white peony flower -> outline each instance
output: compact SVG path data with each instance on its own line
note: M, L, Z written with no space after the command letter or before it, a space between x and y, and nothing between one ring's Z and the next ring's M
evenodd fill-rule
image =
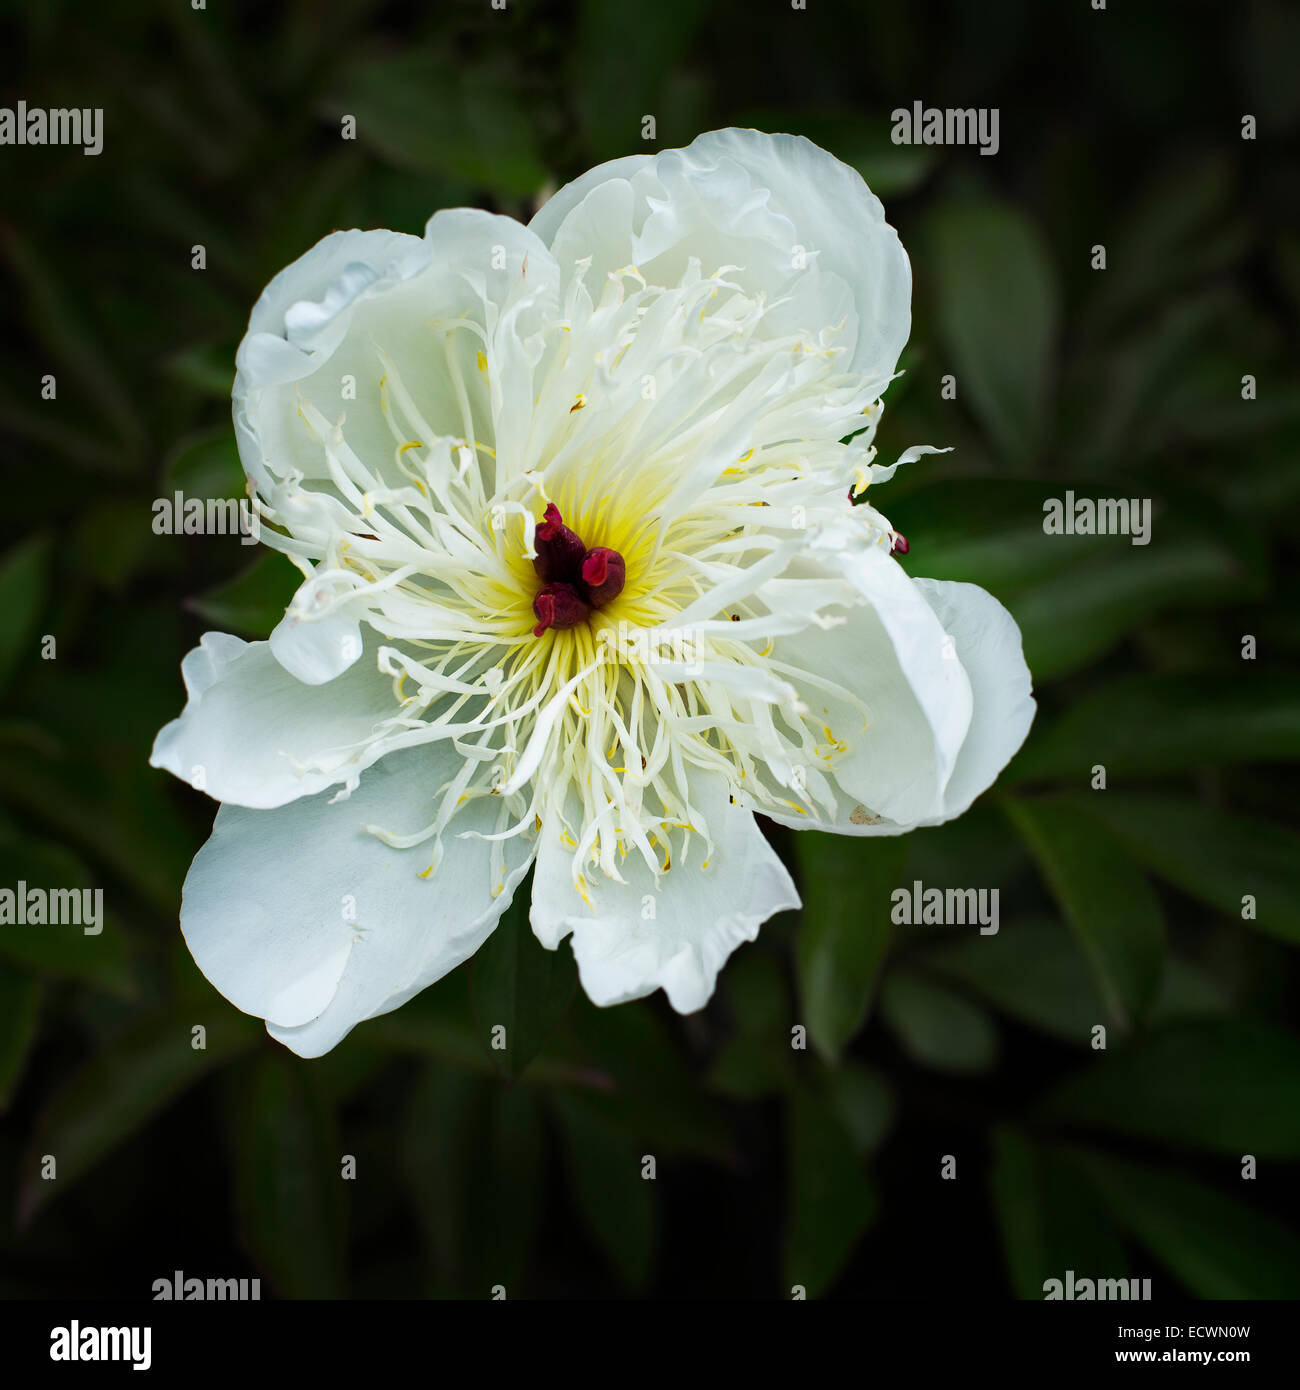
M490 933L532 864L532 930L552 950L570 935L584 990L601 1006L664 991L679 1012L702 1008L728 955L773 913L799 905L794 885L754 818L851 835L895 834L960 815L1022 743L1034 711L1017 625L977 586L910 579L891 553L906 546L875 506L849 500L895 472L872 462L882 398L910 329L910 264L878 201L855 172L804 139L731 129L703 135L687 149L613 160L564 187L527 226L474 209L437 212L421 238L384 231L335 232L274 279L255 306L237 361L233 417L264 540L298 565L305 581L268 642L209 633L183 663L188 705L159 735L151 759L223 803L186 881L180 924L199 967L225 996L302 1056L325 1053L361 1021L392 1010L469 957Z

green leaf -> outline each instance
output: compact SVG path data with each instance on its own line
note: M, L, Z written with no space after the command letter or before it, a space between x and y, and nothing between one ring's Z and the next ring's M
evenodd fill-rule
M1203 965L1167 953L1159 990L1148 1015L1148 1024L1152 1026L1187 1019L1220 1017L1228 1012L1228 1000L1219 978Z
M642 1176L643 1152L609 1124L593 1100L559 1092L553 1098L565 1142L566 1163L573 1200L588 1230L612 1263L622 1280L633 1290L641 1290L649 1278L654 1250L655 1216L652 1194L653 1182Z
M1267 565L1259 539L1239 532L1229 540L1197 515L1193 501L1180 494L1154 499L1150 544L1135 547L1125 536L1048 535L1043 531L1044 503L1073 489L1077 499L1113 496L1117 490L1063 483L1051 488L1016 480L952 479L887 501L891 521L911 539L910 565L932 577L978 583L1003 599L1021 627L1027 661L1038 682L1074 671L1104 653L1134 629L1166 610L1193 611L1263 594Z
M1263 672L1246 675L1214 674L1127 677L1099 686L1072 704L1050 724L1041 719L1026 747L1002 779L1007 786L1038 778L1064 776L1084 787L1095 763L1105 765L1108 776L1160 774L1195 770L1209 765L1300 759L1300 701L1293 678Z
M675 139L687 144L691 134L674 128L678 119L670 104L661 100L667 82L705 13L693 0L661 0L639 12L634 42L629 43L624 13L600 0L581 0L572 47L575 103L587 138L597 160L671 147ZM642 122L646 113L657 113L656 140L643 142ZM618 62L609 61L612 53L619 53Z
M162 550L152 527L152 512L134 497L113 498L81 509L71 538L72 564L77 572L88 575L118 596L130 581L146 574L154 575L166 572L180 557L175 553Z
M547 177L537 151L537 126L523 100L518 79L505 65L483 62L470 66L415 47L361 58L343 71L336 97L322 108L331 119L355 116L357 141L373 149L397 168L452 177L494 193L526 197L537 193Z
M419 994L399 1009L367 1022L358 1030L358 1035L367 1045L435 1060L460 1070L490 1074L491 1067L473 1019L464 971L454 971Z
M1185 798L1116 795L1109 791L1086 800L1086 811L1108 827L1135 858L1174 886L1228 915L1230 920L1294 944L1300 943L1300 835L1270 823L1238 814L1215 810ZM1243 895L1255 897L1254 917L1243 918Z
M476 1078L435 1066L424 1067L410 1100L401 1131L401 1166L421 1225L433 1270L432 1293L489 1299L493 1285L504 1285L509 1298L531 1255L542 1211L543 1147L538 1105L530 1090L505 1086L493 1078Z
M833 1060L863 1024L892 936L890 892L900 883L905 852L901 837L851 838L804 830L794 837L803 905L803 922L796 945L802 1009L811 1039L823 1056Z
M888 1083L878 1072L857 1062L845 1061L828 1072L827 1093L831 1108L849 1134L858 1153L863 1156L873 1153L881 1144L891 1128L894 1118L894 1102Z
M557 950L545 950L531 930L528 920L530 892L528 880L519 887L495 930L473 956L471 968L471 998L479 1038L503 1076L517 1078L534 1058L572 1003L578 979L571 951L563 943Z
M106 444L100 435L68 426L51 416L46 402L40 403L40 408L31 408L16 402L8 389L0 385L0 424L11 437L29 442L37 447L43 456L56 454L87 469L116 470L121 466L118 451L110 444Z
M136 766L113 765L111 775L79 751L61 750L59 757L51 757L51 750L16 743L0 748L0 795L38 823L48 818L51 830L112 866L114 872L162 913L174 918L186 866L196 847L186 827L160 809L168 799L157 772L147 767L143 754L149 744L137 745L141 755ZM110 954L116 947L111 924L97 940ZM111 707L115 719L122 720L128 712L116 699ZM100 963L84 951L71 962ZM0 951L6 948L5 929L0 928Z
M255 638L266 638L279 622L303 578L298 571L279 554L264 550L247 569L203 595L190 600L188 606L207 622L218 628Z
M786 980L774 956L761 945L737 952L720 979L736 1033L713 1060L708 1077L711 1086L737 1098L749 1099L782 1089L791 1078L791 1027L794 1022Z
M803 1088L796 1088L791 1095L788 1111L789 1171L785 1280L788 1289L801 1286L809 1297L817 1297L836 1277L876 1215L878 1201L859 1157L853 1138L833 1111Z
M990 1175L992 1203L998 1220L1005 1258L1016 1298L1027 1299L1041 1298L1043 1270L1050 1267L1051 1261L1046 1252L1045 1219L1040 1195L1037 1191L1036 1155L1030 1145L1012 1131L1000 1129L994 1132L994 1160Z
M1287 417L1286 403L1270 390L1262 410L1243 410L1237 393L1220 391L1221 382L1232 379L1241 347L1232 340L1241 333L1250 313L1234 291L1223 285L1189 289L1158 316L1140 319L1129 333L1107 341L1104 350L1074 358L1069 400L1075 417L1064 421L1060 441L1070 469L1090 474L1111 471L1121 457L1126 471L1140 472L1141 465L1164 455L1172 436L1186 443L1229 445L1237 451L1250 431L1275 426ZM1225 494L1237 492L1235 475ZM1093 283L1110 277L1093 275Z
M338 1046L323 1056L313 1060L312 1074L331 1107L336 1109L376 1086L380 1077L393 1058L387 1049L371 1045L354 1033L348 1037L348 1046Z
M41 980L0 962L0 1114L7 1110L21 1079L26 1061L37 1033L44 988Z
M484 1042L470 1005L467 971L455 971L392 1013L365 1022L353 1036L368 1049L375 1049L386 1055L394 1052L443 1063L465 1072L487 1077L501 1074ZM605 1085L609 1079L598 1070L559 1057L535 1057L519 1080L525 1085Z
M990 1190L1012 1286L1017 1299L1042 1300L1048 1279L1065 1279L1068 1269L1089 1278L1129 1278L1130 1263L1096 1195L1071 1167L1012 1129L1000 1127L993 1132L993 1163L990 1173Z
M1300 1153L1300 1040L1271 1026L1236 1019L1189 1021L1168 1025L1119 1052L1098 1054L1095 1060L1059 1085L1041 1104L1043 1118L1074 1127L1099 1128L1123 1134L1236 1155L1249 1153L1262 1157L1293 1157Z
M710 1065L707 1077L708 1086L738 1100L752 1100L781 1090L790 1080L790 1072L778 1050L751 1037L738 1037L725 1044Z
M1124 315L1155 299L1176 283L1185 283L1214 272L1240 255L1250 234L1243 220L1232 216L1238 201L1233 192L1233 167L1223 152L1200 152L1171 165L1150 181L1125 218L1109 249L1107 269L1083 318L1096 337Z
M45 602L51 549L50 536L41 534L29 538L10 549L0 563L0 690L4 687L27 651L28 641Z
M943 367L956 373L961 400L968 403L988 433L993 446L1010 466L1023 466L1034 460L1042 450L1049 413L1060 297L1056 273L1037 228L1014 206L990 199L970 198L939 204L927 227L939 328L951 361Z
M260 1056L241 1081L234 1128L234 1170L237 1213L243 1239L253 1259L276 1293L289 1298L339 1298L345 1293L345 1191L341 1153L331 1112L308 1069L298 1059L277 1053Z
M1010 594L1104 554L1112 554L1129 545L1128 537L1048 534L1043 530L1046 502L1061 500L1069 489L1079 498L1098 499L1112 494L1107 489L1091 484L1064 481L1051 485L1014 478L953 478L920 486L896 499L890 494L908 475L903 471L889 484L881 485L879 503L895 526L908 536L916 572L932 578L972 582L1000 595Z
M39 1119L25 1159L18 1203L20 1225L29 1221L38 1211L195 1083L255 1045L263 1033L252 1020L227 1007L209 1018L173 1012L145 1017L87 1061L54 1091ZM49 1154L57 1161L57 1179L42 1180L41 1156ZM194 1049L192 1029L201 1024L206 1029L205 1048Z
M988 1071L996 1061L998 1042L995 1028L983 1010L944 987L904 970L892 970L885 982L880 999L881 1016L912 1060L923 1066L958 1075Z
M1081 946L1063 923L1044 919L1021 919L1002 924L997 936L936 945L909 955L908 963L968 989L1006 1015L1077 1047L1088 1046L1097 1023L1114 1024L1120 1022L1105 1007ZM1215 979L1191 961L1166 953L1159 989L1147 1016L1151 1024L1180 1018L1222 1015L1228 1005Z
M1008 814L1027 842L1091 966L1102 997L1111 1013L1127 1026L1141 1019L1152 1001L1159 981L1163 952L1163 921L1159 902L1152 888L1117 839L1063 797L1005 802Z
M164 497L170 502L172 493L180 490L186 498L217 499L242 499L245 495L245 476L232 429L228 426L190 436L177 445L164 465L162 484ZM231 389L228 375L225 390Z
M1090 1151L1072 1150L1069 1157L1091 1179L1114 1215L1195 1297L1209 1299L1295 1299L1300 1296L1300 1237L1277 1221L1178 1172L1148 1168Z
M751 1037L778 1041L789 1051L791 1015L791 1003L786 978L775 955L760 944L738 951L731 959L721 977L731 1017L738 1032Z
M1152 497L1151 543L1137 546L1123 535L1048 534L1044 531L1045 505L1073 491L1076 500L1096 500L1134 491L1064 480L1051 486L1020 479L954 478L910 489L905 473L881 493L892 523L910 538L908 567L933 578L974 582L1003 598L1024 630L1026 656L1037 680L1078 668L1158 612L1171 608L1190 609L1218 605L1263 592L1265 561L1259 540L1239 531L1229 539L1197 514L1195 498L1167 489L1169 495ZM901 483L903 489L896 501L892 490Z
M919 880L925 884L1001 884L1003 896L1020 875L1032 876L1032 865L1021 839L991 798L978 802L962 815L942 825L917 828L906 836L906 882Z
M228 344L196 343L178 352L162 365L168 374L206 396L225 401L230 398L234 375L234 347Z
M1086 956L1075 936L1061 922L1043 919L1025 919L1001 924L997 935L938 944L913 954L908 960L931 972L966 986L1008 1016L1076 1046L1086 1045L1094 1025L1119 1021L1105 1006Z
M1078 670L1104 654L1127 633L1166 609L1221 605L1254 592L1258 582L1240 545L1229 546L1222 535L1209 530L1165 523L1162 517L1153 519L1151 544L1098 547L1103 553L1005 600L1021 629L1027 663L1039 682Z
M0 237L0 248L26 298L27 318L34 338L67 370L61 382L60 403L81 391L90 397L123 444L134 445L143 432L135 404L114 368L114 353L105 350L84 317L75 312L65 283L60 282L30 239L20 235L7 222Z
M680 1030L669 1027L653 1009L644 1004L597 1009L579 992L566 1027L548 1050L566 1058L571 1071L586 1079L590 1089L609 1096L605 1118L654 1154L685 1155L735 1167L739 1160L727 1110L699 1086L697 1069L679 1046ZM565 1033L571 1033L580 1050L561 1051ZM529 1070L524 1080L531 1078L548 1058L541 1058Z

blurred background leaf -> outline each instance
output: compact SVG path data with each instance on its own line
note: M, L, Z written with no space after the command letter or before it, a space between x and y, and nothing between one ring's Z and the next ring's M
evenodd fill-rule
M1043 448L1054 386L1051 375L1061 296L1053 267L1039 232L1022 210L990 197L952 199L937 206L924 227L939 328L961 393L968 393L972 408L1011 472L1035 464Z
M237 1213L243 1238L257 1266L265 1271L274 1292L290 1298L339 1298L346 1293L344 1163L328 1102L312 1075L277 1053L258 1057L237 1089L232 1141Z
M557 1096L557 1112L563 1134L572 1200L589 1232L627 1287L638 1292L643 1290L650 1273L654 1236L653 1181L642 1171L645 1158L627 1138L613 1129L589 1103L570 1095Z
M32 104L104 108L105 150L8 149L0 198L0 418L6 487L0 562L0 883L103 889L104 932L0 926L0 1163L20 1227L0 1221L0 1283L25 1295L138 1296L172 1270L259 1277L278 1295L659 1297L894 1296L932 1289L936 1247L954 1285L1037 1299L1048 1277L1151 1277L1159 1295L1293 1297L1297 1289L1297 816L1300 452L1297 19L1282 0L1247 0L1228 25L1212 0L1156 8L827 0L800 12L672 0L636 16L604 3L170 7L127 0L111 7L11 5L0 18L12 89ZM906 467L874 500L910 541L909 572L984 585L1020 622L1040 710L1026 745L994 789L957 821L898 839L843 839L766 827L804 896L731 959L706 1010L682 1019L659 997L601 1011L576 988L569 948L543 952L513 911L478 959L312 1063L293 1058L220 998L192 963L176 928L181 884L215 808L146 765L154 733L181 708L180 660L209 626L265 638L299 580L290 563L231 538L154 533L159 498L244 495L228 405L236 346L270 276L334 228L387 226L417 235L436 208L471 204L526 219L544 194L602 159L656 152L731 123L804 134L858 169L884 201L914 266L913 328L877 439L885 462L918 441L955 447ZM915 102L1000 110L1000 151L893 143L891 114ZM914 883L999 890L999 931L890 923L891 891ZM1065 495L1150 499L1151 540L1045 533L1043 504ZM952 1153L977 1181L940 1182L934 1155ZM1259 1178L1241 1191L1244 1154L1259 1156ZM1241 113L1258 115L1258 139L1241 140Z
M1184 1174L1137 1165L1079 1149L1069 1157L1092 1180L1118 1224L1127 1230L1193 1294L1206 1299L1294 1299L1300 1291L1300 1243L1292 1232L1263 1217L1248 1204L1229 1198Z
M1006 808L1035 855L1049 885L1086 956L1107 1009L1128 1028L1142 1019L1151 1003L1158 983L1164 946L1162 917L1158 897L1115 838L1060 797L1009 801Z
M503 1285L509 1294L529 1255L540 1220L544 1176L541 1123L534 1095L434 1066L423 1068L407 1107L402 1136L403 1169L428 1253L431 1276L430 1292L446 1296L489 1298L494 1285Z
M802 1286L810 1298L824 1292L877 1212L876 1198L849 1133L835 1112L801 1089L796 1089L790 1098L788 1223L784 1278L788 1287Z
M994 1156L990 1174L990 1196L998 1222L1005 1258L1017 1298L1042 1299L1047 1280L1064 1280L1068 1269L1083 1277L1133 1278L1130 1260L1106 1210L1084 1178L1053 1154L1013 1130L1002 1128L993 1132Z
M569 1007L577 987L577 970L570 950L545 950L530 929L528 917L532 880L530 875L519 887L512 902L486 943L475 953L471 963L471 994L479 1037L504 1077L515 1078L529 1065Z
M54 1091L45 1104L31 1142L18 1195L20 1220L28 1222L45 1203L57 1196L188 1087L249 1048L257 1033L243 1017L224 1009L203 1022L203 1047L194 1046L193 1021L176 1012L141 1018L108 1044ZM42 1174L43 1156L49 1154L55 1161L55 1176L47 1180Z
M1136 1044L1103 1058L1061 1083L1044 1102L1044 1113L1065 1125L1095 1128L1221 1152L1292 1158L1300 1154L1300 1041L1271 1027L1234 1019L1177 1023L1163 1028Z
M900 841L892 838L850 839L804 833L796 838L804 923L797 942L801 995L810 1037L822 1055L835 1059L864 1020L892 935L890 892L899 879L905 851Z

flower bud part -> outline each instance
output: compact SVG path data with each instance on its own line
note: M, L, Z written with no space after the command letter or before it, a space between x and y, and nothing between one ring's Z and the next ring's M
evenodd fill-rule
M626 578L626 565L623 556L617 551L607 547L596 547L588 552L582 563L581 574L591 605L601 607L616 598L623 590Z
M563 522L562 516L556 504L552 503L546 507L543 521L538 525L535 534L536 556L533 561L536 574L546 583L561 581L571 583L578 579L586 547L578 535Z
M586 619L592 607L573 585L565 582L550 582L534 597L533 608L539 621L533 630L533 636L541 636L548 628L561 629L571 628Z

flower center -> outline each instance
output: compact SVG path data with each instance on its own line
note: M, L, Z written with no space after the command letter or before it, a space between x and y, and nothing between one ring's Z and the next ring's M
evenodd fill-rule
M534 569L543 583L533 601L533 610L538 619L532 635L541 636L548 628L561 629L573 627L586 619L592 611L612 601L624 589L626 566L622 554L608 547L588 548L579 536L565 524L556 504L550 503L536 531Z

